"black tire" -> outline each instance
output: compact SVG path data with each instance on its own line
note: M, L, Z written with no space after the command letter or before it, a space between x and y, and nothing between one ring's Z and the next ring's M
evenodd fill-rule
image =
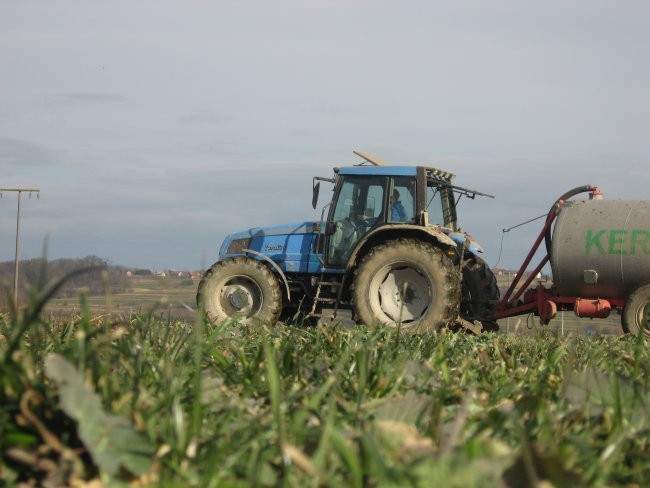
M276 323L282 309L282 295L278 281L270 269L259 261L246 257L234 257L216 263L205 273L200 282L197 294L197 304L207 320L216 324L221 323L230 318L237 318L243 323L265 322L271 324Z
M650 339L650 284L646 284L636 289L626 300L622 313L621 321L624 332L637 335L641 329L646 339Z
M484 331L488 331L495 332L499 330L499 326L496 321L486 319L494 313L500 297L500 291L498 287L496 278L485 261L479 257L471 253L466 256L463 264L460 315L464 319L470 322L477 320L482 323Z
M400 239L386 242L373 248L361 261L356 271L352 289L352 303L356 320L367 325L382 324L392 326L400 325L402 329L417 332L432 332L448 325L457 317L459 308L459 298L458 281L450 259L439 249L428 243L411 239Z

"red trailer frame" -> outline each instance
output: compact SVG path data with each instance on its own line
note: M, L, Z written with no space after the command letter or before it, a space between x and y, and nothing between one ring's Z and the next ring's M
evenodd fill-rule
M592 197L601 195L597 186L587 185L570 191L557 200L548 214L545 223L527 256L519 269L515 278L500 301L494 314L490 319L494 320L531 313L540 316L540 324L547 325L558 311L573 311L578 317L603 318L609 316L612 308L622 308L625 302L625 298L612 298L608 299L583 297L572 297L559 295L555 286L547 288L543 286L541 282L534 288L528 288L550 259L548 250L539 263L524 282L520 284L529 265L539 248L542 242L549 233L552 225L557 216L560 205L568 198L582 192L590 192Z

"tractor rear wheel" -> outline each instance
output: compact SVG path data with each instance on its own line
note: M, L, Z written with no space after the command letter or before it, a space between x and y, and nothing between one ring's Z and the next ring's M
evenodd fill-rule
M645 337L650 339L650 284L646 284L632 292L627 299L623 308L621 320L623 329L626 333L637 334L642 330Z
M352 287L352 302L357 321L368 325L381 324L392 326L399 326L403 329L418 332L427 332L436 331L447 325L457 317L459 305L458 281L450 259L438 248L428 243L412 239L397 239L374 247L362 260L357 269Z
M231 318L238 318L244 323L252 323L259 322L272 323L276 322L282 309L282 295L278 281L270 269L259 261L246 257L234 257L215 263L204 275L199 284L197 295L197 303L208 321L217 324Z
M499 330L497 322L493 320L486 320L486 318L491 316L494 312L500 296L500 292L494 275L485 261L474 254L470 254L465 257L463 267L460 312L461 317L470 322L477 320L482 323L484 331L490 331L495 332Z

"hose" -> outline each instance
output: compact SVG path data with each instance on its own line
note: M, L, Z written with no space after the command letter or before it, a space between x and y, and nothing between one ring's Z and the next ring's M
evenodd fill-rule
M593 185L584 185L568 191L559 197L555 202L549 211L547 215L547 221L556 210L556 206L559 202L567 200L578 194L586 192L590 192L596 189L597 187ZM545 235L545 239L546 249L550 257L551 249L552 230L550 226Z

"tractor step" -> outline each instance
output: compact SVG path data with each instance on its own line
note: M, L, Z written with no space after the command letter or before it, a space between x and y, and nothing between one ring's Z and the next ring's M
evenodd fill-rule
M317 297L314 299L316 302L323 303L336 303L337 299L336 298L324 297Z
M336 306L338 299L330 296L320 296L324 286L325 287L330 287L330 293L334 293L335 291L340 289L341 283L340 281L324 281L324 275L321 275L320 280L313 282L314 286L317 282L317 286L310 313L307 315L314 317L320 317L324 315L321 313L317 313L318 304L328 304Z

